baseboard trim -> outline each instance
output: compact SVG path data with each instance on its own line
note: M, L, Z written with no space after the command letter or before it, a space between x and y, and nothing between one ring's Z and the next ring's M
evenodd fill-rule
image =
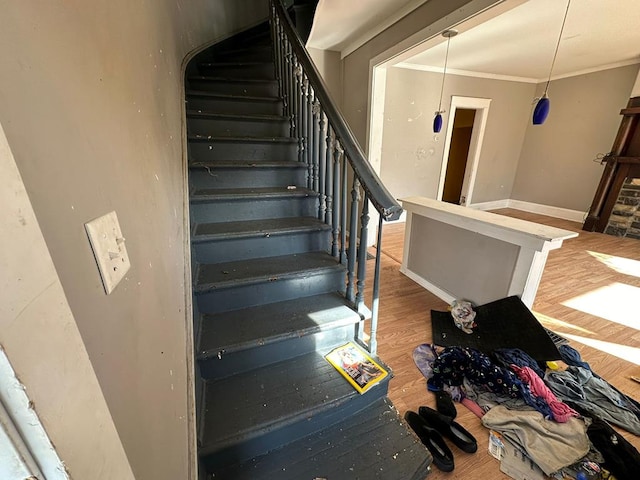
M509 201L509 208L513 208L519 210L528 212L541 214L557 218L573 221L579 223L583 223L585 218L586 218L587 212L585 212L558 207L511 199Z
M435 285L427 280L423 277L416 273L408 269L401 265L400 272L427 290L448 304L451 305L456 298L448 292Z
M512 199L497 200L472 204L468 207L483 211L505 208L511 208L531 213L535 213L576 222L583 223L588 212L585 212L547 205Z
M504 199L502 200L498 200L478 203L470 204L469 207L475 209L484 211L504 208L508 208L510 200L508 199Z

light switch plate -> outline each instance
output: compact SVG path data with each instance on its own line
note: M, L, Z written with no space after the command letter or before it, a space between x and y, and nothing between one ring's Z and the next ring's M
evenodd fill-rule
M115 210L105 215L84 224L98 266L106 294L110 294L125 275L130 268L130 262L125 245L125 240L122 234Z

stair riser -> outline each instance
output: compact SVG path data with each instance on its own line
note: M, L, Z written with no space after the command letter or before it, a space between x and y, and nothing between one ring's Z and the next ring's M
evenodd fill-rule
M254 198L239 200L219 201L191 204L191 219L197 223L210 223L264 219L265 218L285 218L301 216L317 216L318 202L317 197L295 197L293 198L279 198L273 199L265 198L258 200Z
M248 307L276 302L325 293L333 292L344 285L344 272L336 269L320 273L308 274L286 278L282 278L272 281L249 285L244 285L233 288L224 288L196 294L200 312L212 314Z
M253 167L241 167L233 168L229 167L219 168L212 166L207 169L199 168L190 170L190 183L193 187L206 188L241 188L264 187L274 187L294 185L301 187L306 185L307 168Z
M285 137L289 135L290 131L290 123L288 119L276 120L252 120L241 118L224 118L187 118L188 130L190 134L220 137L240 137L244 136L257 137Z
M187 102L187 110L228 114L240 114L282 115L283 110L282 101L256 101L237 99L224 99L190 96Z
M329 233L325 230L320 231L288 233L287 234L247 238L222 240L203 243L192 243L196 253L197 261L205 264L226 262L247 259L319 251L329 251L330 247Z
M233 161L237 160L258 161L266 161L296 160L298 153L298 147L297 143L287 142L247 142L231 140L223 141L193 141L189 142L189 150L192 162L205 162L219 160L226 160Z
M380 383L363 395L352 397L340 405L327 404L323 410L291 424L274 429L257 438L250 438L238 445L231 446L208 455L202 455L201 459L209 472L215 472L219 465L223 465L231 460L236 461L247 460L278 448L346 419L372 404L377 400L385 396L388 390L388 379L384 379Z
M238 49L218 48L206 51L197 57L197 63L222 62L269 62L273 60L273 51L271 47L256 47L244 49Z
M201 75L239 79L275 79L275 70L272 62L267 63L249 64L214 64L210 65L202 64L197 67Z
M277 97L279 94L279 87L276 81L262 82L253 82L235 81L229 82L221 80L198 79L192 78L189 81L189 89L203 91L220 94L233 95L261 96L266 97Z
M199 361L201 375L206 379L215 380L241 373L263 366L286 360L315 351L329 351L338 346L353 340L355 333L355 326L351 324L310 335L298 337L294 332L291 338L267 345L257 345L249 349L231 353L221 352L219 357Z

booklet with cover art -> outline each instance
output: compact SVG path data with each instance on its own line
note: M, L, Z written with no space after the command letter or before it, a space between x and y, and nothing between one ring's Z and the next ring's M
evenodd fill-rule
M325 356L325 357L349 382L359 393L363 393L387 376L388 372L378 364L361 349L351 342L335 349Z

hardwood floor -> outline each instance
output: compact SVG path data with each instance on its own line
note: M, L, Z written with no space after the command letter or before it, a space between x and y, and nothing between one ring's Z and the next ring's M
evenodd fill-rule
M504 208L497 213L579 232L579 236L564 243L563 247L550 253L533 309L543 325L570 339L571 346L578 350L594 371L629 396L640 400L640 385L628 378L640 374L640 240L624 239L596 233L583 232L579 223ZM418 344L431 342L430 310L446 310L447 304L399 272L403 251L404 223L385 225L382 244L380 316L378 334L379 354L391 367L395 375L391 383L389 396L401 414L408 410L416 411L421 404L435 407L435 398L426 388L426 381L414 364L411 353ZM444 473L433 467L429 480L490 478L494 480L509 479L499 469L499 462L488 454L488 432L477 417L461 405L457 405L458 421L474 435L478 442L478 452L470 456L451 445L456 465L454 472ZM640 438L623 431L623 435L640 451Z

